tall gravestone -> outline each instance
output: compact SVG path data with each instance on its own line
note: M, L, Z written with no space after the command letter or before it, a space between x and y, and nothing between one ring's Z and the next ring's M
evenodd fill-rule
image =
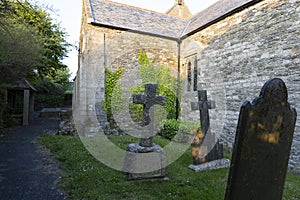
M296 109L289 107L287 89L284 82L280 79L274 78L265 83L258 97L251 103L247 101L241 106L237 129L230 170L225 198L227 200L246 200L250 199L257 200L280 200L282 196L287 169L290 152L296 120Z
M196 171L202 171L208 169L216 169L230 166L229 165L229 161L227 159L223 159L223 146L216 137L214 133L210 131L210 127L209 110L215 108L215 101L208 101L207 96L207 90L198 90L198 102L191 102L191 107L192 111L196 110L200 110L200 121L201 131L203 136L198 145L198 146L192 149L192 154L194 163L188 167Z
M159 178L165 177L166 173L165 168L166 164L166 160L163 148L158 145L153 143L152 138L156 133L154 126L154 110L153 105L165 105L166 101L166 97L156 95L158 84L150 83L145 83L145 94L133 94L133 103L143 105L143 113L142 122L141 126L144 127L144 131L141 135L140 142L135 144L128 145L124 165L124 171L128 171L128 180L144 179Z

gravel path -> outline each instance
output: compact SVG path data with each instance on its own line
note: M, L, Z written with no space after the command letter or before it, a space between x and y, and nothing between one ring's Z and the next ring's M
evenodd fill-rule
M58 120L52 119L43 119L39 118L29 125L27 126L21 126L9 131L0 137L0 200L16 200L20 199L25 200L55 200L66 199L66 196L62 190L57 187L57 183L59 178L59 169L57 165L46 150L42 148L39 144L35 142L35 138L45 131L58 130Z

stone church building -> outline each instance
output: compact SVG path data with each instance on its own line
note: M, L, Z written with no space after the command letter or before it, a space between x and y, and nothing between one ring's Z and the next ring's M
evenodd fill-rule
M210 110L211 127L225 145L232 147L236 130L240 107L244 101L253 99L258 96L261 88L266 81L274 77L282 78L285 82L289 93L289 102L300 112L300 0L221 0L196 14L192 15L183 0L176 0L173 7L165 13L160 13L106 0L83 0L79 57L79 67L75 83L73 101L73 108L77 124L82 124L81 129L86 135L94 135L103 124L98 116L103 112L95 110L95 105L104 99L105 81L105 67L115 71L119 66L125 67L125 71L121 81L122 87L127 88L139 82L138 73L139 65L137 60L141 50L145 50L149 58L155 58L156 65L162 65L170 68L174 77L180 76L183 81L182 92L180 102L181 110L180 119L191 121L199 121L199 113L190 110L190 103L197 100L197 90L204 89L208 91L208 99L216 101L216 108ZM289 166L300 169L300 120L298 116Z

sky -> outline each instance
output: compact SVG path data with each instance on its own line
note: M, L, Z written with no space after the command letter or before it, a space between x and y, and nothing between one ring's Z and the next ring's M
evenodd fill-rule
M80 30L81 12L81 8L82 0L43 0L38 2L44 4L51 8L52 8L53 12L50 12L51 16L55 21L57 23L59 23L61 28L67 33L68 37L66 38L69 43L75 46L78 46ZM175 0L112 0L112 1L130 5L160 12L164 13L174 5ZM219 0L184 0L185 3L189 8L193 15L206 8L214 3ZM78 65L77 51L74 47L69 50L68 57L63 60L63 63L69 67L71 73L71 79L75 78Z

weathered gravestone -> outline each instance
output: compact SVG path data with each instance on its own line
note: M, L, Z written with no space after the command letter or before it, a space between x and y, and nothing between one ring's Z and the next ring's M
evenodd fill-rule
M274 78L265 83L258 98L254 99L252 103L248 101L241 106L233 152L225 199L230 200L280 200L282 196L287 169L290 152L296 120L296 109L289 107L287 89L284 82L280 79Z
M192 149L192 154L194 163L188 167L196 171L202 171L208 169L216 169L230 166L229 165L229 161L227 159L223 159L223 146L215 136L215 134L210 131L209 110L215 108L215 101L208 101L207 96L207 90L198 90L198 102L191 102L191 106L192 110L200 110L200 119L201 131L203 136L198 145L198 147Z
M157 96L156 92L158 84L150 83L145 83L145 94L133 94L133 103L143 105L143 113L142 122L141 126L144 127L144 131L141 136L139 144L130 144L127 148L127 154L125 159L124 168L125 171L129 172L128 175L129 180L139 179L160 178L166 176L165 168L166 164L166 160L163 148L158 145L153 143L152 138L156 133L154 126L154 113L150 114L150 110L154 111L152 106L157 105L164 105L166 102L166 96ZM151 127L146 127L149 125Z

